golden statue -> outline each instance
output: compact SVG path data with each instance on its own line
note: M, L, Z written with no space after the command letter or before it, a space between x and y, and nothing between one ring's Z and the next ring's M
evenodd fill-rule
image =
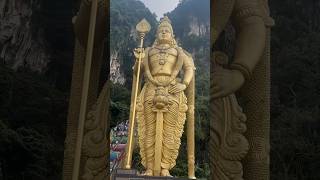
M140 152L142 163L146 170L144 175L153 176L171 176L169 172L176 164L178 154L185 122L188 118L188 156L189 178L194 179L194 122L194 75L195 67L191 55L178 46L175 40L172 26L169 18L165 16L160 22L157 31L156 40L152 46L145 49L141 47L134 50L136 61L134 68L134 74L138 74L134 78L134 83L139 81L139 70L143 71L144 79L143 89L138 93L136 92L132 99L133 113L137 120ZM127 163L126 168L130 168L132 148L132 143L129 138L127 153ZM178 77L183 70L183 80ZM131 121L129 126L133 127L134 125ZM139 86L134 85L133 90ZM139 26L146 27L146 25L141 25Z

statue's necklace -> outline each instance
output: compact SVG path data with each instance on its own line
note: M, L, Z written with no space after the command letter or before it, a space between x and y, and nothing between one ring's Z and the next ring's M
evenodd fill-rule
M170 49L170 47L161 48L157 47L155 48L158 49L160 51L158 55L159 61L159 65L163 65L162 66L166 64L167 60L169 55L166 50Z
M167 61L168 55L170 55L166 52L161 52L161 50L158 56L159 58L159 65L165 65Z

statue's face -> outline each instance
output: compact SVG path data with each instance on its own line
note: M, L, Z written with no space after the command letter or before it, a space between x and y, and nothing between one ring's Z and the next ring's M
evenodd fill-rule
M170 42L172 39L173 38L172 35L171 31L169 27L160 27L158 30L158 37L157 37L160 41L161 42Z

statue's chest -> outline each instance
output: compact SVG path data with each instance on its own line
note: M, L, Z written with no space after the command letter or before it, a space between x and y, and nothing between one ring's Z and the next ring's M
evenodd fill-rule
M150 64L153 68L158 67L164 67L168 66L170 67L176 63L177 58L178 54L177 50L173 48L165 49L159 49L153 48L155 49L150 50L149 55L149 62Z

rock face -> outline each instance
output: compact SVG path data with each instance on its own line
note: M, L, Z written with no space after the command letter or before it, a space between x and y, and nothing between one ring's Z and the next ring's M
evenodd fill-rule
M141 1L133 0L111 0L110 3L110 63L110 78L112 82L116 84L127 85L131 86L132 76L132 67L134 63L134 58L132 50L138 46L139 40L136 32L135 27L138 22L144 18L151 24L152 29L147 35L145 40L144 47L149 46L154 40L155 28L157 25L156 19L150 11L145 6Z
M119 58L119 52L117 51L115 51L111 53L110 60L110 79L113 83L117 83L123 85L125 82L125 78L123 74L120 69L121 66Z
M21 67L27 67L33 71L42 72L44 71L49 61L49 56L46 52L43 30L39 29L35 29L32 23L32 17L33 11L39 7L39 1L33 0L2 0L0 3L0 52L0 59L3 64L16 70Z
M197 74L197 77L201 76L205 73L207 73L210 71L208 67L210 66L208 59L210 59L210 22L210 10L209 6L210 2L209 0L182 0L174 10L167 14L172 22L175 32L175 36L179 44L187 50L194 58L196 66L199 71L195 72L203 72ZM209 74L204 75L209 77Z
M197 17L190 17L190 21L189 26L190 30L188 34L189 35L193 35L202 37L208 35L206 34L210 32L210 26L209 21L208 21L204 23L205 22L200 22Z

